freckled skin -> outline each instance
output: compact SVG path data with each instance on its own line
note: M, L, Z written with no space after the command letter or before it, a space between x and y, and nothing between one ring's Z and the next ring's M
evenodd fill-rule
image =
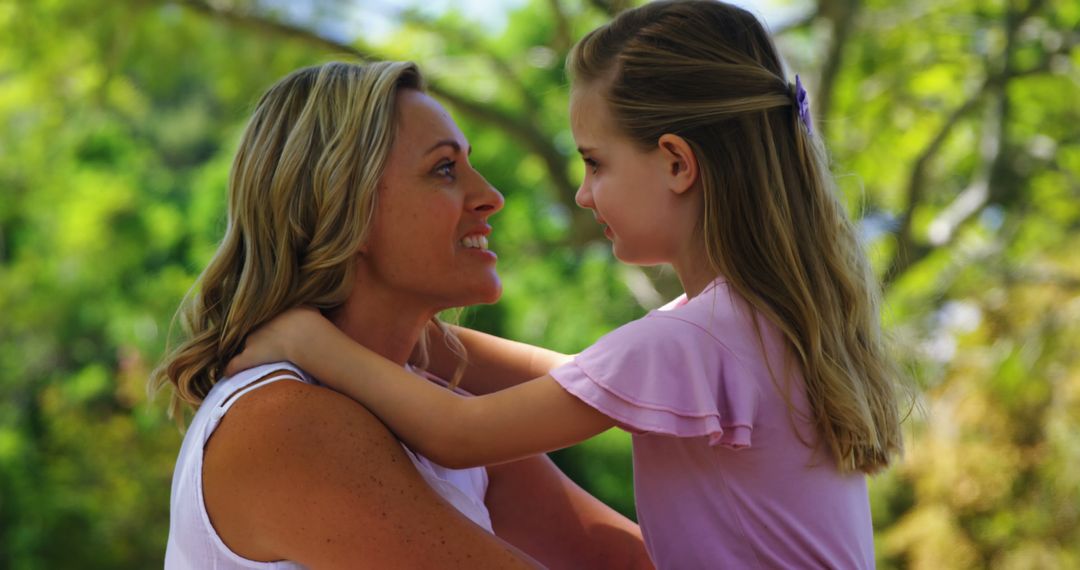
M316 567L364 568L414 567L465 567L474 550L499 567L529 567L515 557L512 550L469 522L433 492L405 458L399 442L372 416L353 401L327 389L291 381L280 381L250 393L233 406L207 445L203 489L208 510L218 532L237 553L262 562L289 558ZM319 545L304 561L283 552L304 552L304 542ZM453 541L443 539L445 528L455 529ZM355 558L356 552L365 552L362 559Z
M391 291L398 306L414 306L437 310L474 304L495 302L502 293L495 263L479 259L459 242L473 229L482 225L503 207L503 197L468 162L468 141L442 107L426 94L407 90L398 97L402 107L400 133L403 139L424 141L413 145L393 145L379 190L374 222L358 269L365 287L373 288L372 294L382 294L383 289ZM433 149L430 139L452 143Z

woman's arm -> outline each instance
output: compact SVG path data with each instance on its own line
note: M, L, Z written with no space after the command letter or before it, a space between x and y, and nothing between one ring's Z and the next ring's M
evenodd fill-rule
M466 398L428 382L355 342L312 309L287 311L249 336L245 349L229 366L230 370L284 358L296 363L328 385L360 402L383 421L406 444L439 464L453 469L501 463L573 445L613 426L612 420L567 392L549 375L488 395Z
M240 397L209 440L204 457L203 485L206 508L219 535L233 552L257 561L292 560L313 569L394 568L533 568L539 565L523 553L477 526L446 502L425 483L392 435L368 412L353 401L330 390L293 381L280 381Z
M571 360L571 356L528 344L514 341L466 328L451 325L450 327L465 347L468 360L461 386L471 393L479 395L495 392L544 375L553 369ZM435 325L428 325L430 340L430 371L442 378L452 378L457 368L458 358L446 345L443 334Z
M583 490L559 470L550 459L542 455L488 468L489 482L486 500L495 531L500 536L551 568L596 568L649 569L653 568L637 525Z

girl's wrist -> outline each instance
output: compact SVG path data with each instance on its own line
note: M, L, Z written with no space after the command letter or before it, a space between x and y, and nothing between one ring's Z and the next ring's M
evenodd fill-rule
M322 317L300 312L301 317L296 324L289 329L291 334L286 337L282 348L287 360L304 369L308 367L307 356L309 352L309 347L318 345L319 321Z

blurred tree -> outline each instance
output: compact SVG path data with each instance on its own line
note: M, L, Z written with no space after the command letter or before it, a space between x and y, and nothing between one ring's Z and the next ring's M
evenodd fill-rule
M165 330L176 306L221 234L226 175L239 121L260 89L288 70L314 60L316 52L303 46L281 47L217 27L174 6L108 3L4 2L0 8L0 190L0 543L0 568L149 567L160 565L167 531L169 482L180 437L173 425L145 401L145 379L164 345Z
M468 14L405 9L392 14L398 26L386 40L347 39L326 32L356 9L349 1L315 0L302 4L251 0L8 1L0 4L0 288L0 567L144 567L160 565L167 530L169 481L180 436L158 407L146 404L143 388L148 369L162 353L172 312L221 237L228 169L236 139L253 102L270 83L294 68L332 59L416 59L430 79L432 92L448 104L474 145L473 162L508 198L493 236L506 286L503 302L466 311L465 324L572 353L678 292L672 273L617 265L591 217L572 203L581 170L568 129L565 55L575 39L631 4L625 1L533 0L510 12L504 28L488 31ZM963 0L898 4L881 0L820 0L774 30L792 68L815 80L815 106L849 205L860 220L876 265L888 287L888 324L902 357L924 389L926 413L913 417L906 461L871 484L880 565L885 568L1080 567L1080 479L1071 468L1079 460L1080 234L1080 5L1074 0ZM563 468L603 499L632 515L627 436L614 431L556 456Z

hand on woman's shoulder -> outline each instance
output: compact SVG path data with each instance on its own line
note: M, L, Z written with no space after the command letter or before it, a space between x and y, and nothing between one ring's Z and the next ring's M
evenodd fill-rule
M247 393L232 406L205 447L203 497L215 529L229 547L243 557L264 561L289 559L313 568L399 567L404 566L475 567L477 562L508 567L530 567L518 552L471 522L436 494L420 476L399 443L378 419L356 402L327 388L283 379Z

